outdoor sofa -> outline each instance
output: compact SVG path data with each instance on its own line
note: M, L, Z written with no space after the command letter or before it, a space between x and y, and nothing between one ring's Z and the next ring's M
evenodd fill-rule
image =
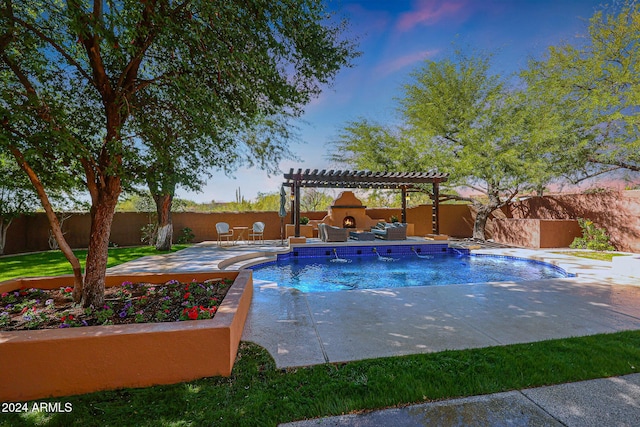
M318 234L320 239L324 242L346 242L349 236L348 229L344 228L337 227L326 224L318 224Z
M375 226L371 230L377 238L387 240L406 240L407 236L407 225L402 223L379 223Z

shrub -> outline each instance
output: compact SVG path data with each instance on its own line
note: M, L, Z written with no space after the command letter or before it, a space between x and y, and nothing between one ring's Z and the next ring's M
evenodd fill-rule
M304 216L300 218L300 223L301 225L305 225L309 223L309 218Z
M191 243L191 242L195 237L192 230L188 227L186 227L181 230L181 234L178 237L176 241L178 244L182 244Z
M615 250L615 247L611 243L604 229L596 227L592 221L585 219L579 218L578 222L582 230L582 237L575 238L569 247L576 249L589 249L599 251Z
M141 228L141 242L151 246L155 245L157 236L157 224L153 223L149 223Z

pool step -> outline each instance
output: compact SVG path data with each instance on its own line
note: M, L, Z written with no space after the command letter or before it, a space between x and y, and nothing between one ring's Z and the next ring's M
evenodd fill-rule
M218 268L221 270L237 270L249 267L258 264L277 260L277 254L273 253L263 252L257 252L227 259L220 263L219 262Z

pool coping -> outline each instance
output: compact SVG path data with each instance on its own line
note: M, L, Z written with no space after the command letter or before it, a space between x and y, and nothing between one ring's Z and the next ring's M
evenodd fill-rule
M566 278L576 277L581 273L580 269L567 264L566 260L562 258L549 259L543 256L528 254L524 257L516 247L516 253L504 253L507 249L484 249L466 248L454 246L450 240L419 240L381 241L318 242L303 244L293 244L286 248L276 251L259 251L230 257L219 263L219 268L223 270L236 270L250 269L258 265L271 263L295 253L297 249L307 249L311 251L325 248L338 249L337 256L374 256L370 255L345 253L341 248L387 247L408 246L433 246L449 248L449 253L453 249L462 251L464 255L475 256L488 256L511 259L527 260L532 262L546 264L566 275ZM323 257L331 254L305 255L299 257L303 258ZM410 254L400 253L401 256ZM421 252L419 247L417 252Z

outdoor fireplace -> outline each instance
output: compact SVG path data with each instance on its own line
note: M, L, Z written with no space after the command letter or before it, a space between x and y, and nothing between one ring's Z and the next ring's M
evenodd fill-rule
M354 217L350 216L346 216L343 220L343 228L355 228L356 226L356 222Z
M366 215L366 206L363 206L361 201L350 191L343 191L329 208L327 216L323 217L322 223L338 227L355 229L357 227L361 229L367 229L376 225L378 221L384 220L375 220Z

